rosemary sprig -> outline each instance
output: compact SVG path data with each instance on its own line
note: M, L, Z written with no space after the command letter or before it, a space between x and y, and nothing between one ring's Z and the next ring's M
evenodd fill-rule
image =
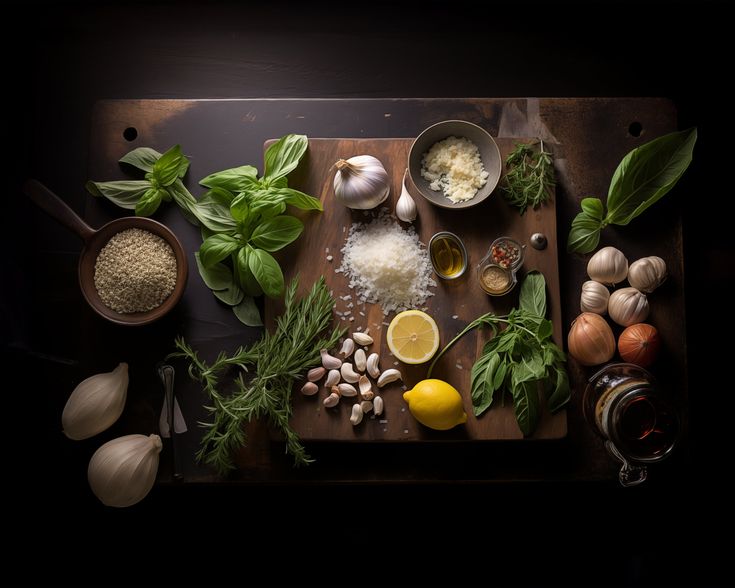
M555 184L555 175L551 153L545 150L543 141L539 139L539 147L537 151L533 145L519 143L506 159L506 173L502 186L503 194L508 203L518 208L522 216L529 205L535 209L548 199Z
M292 415L291 392L295 381L303 376L308 369L319 364L321 348L333 348L345 330L334 328L331 333L323 334L331 324L334 301L322 277L302 299L296 301L297 277L291 282L285 293L285 311L277 320L275 333L266 332L260 340L248 348L241 347L231 356L221 353L210 366L201 360L195 350L180 337L174 342L178 350L169 356L187 359L189 363L188 371L191 377L201 383L211 402L206 408L212 416L212 422L200 423L208 429L203 437L197 459L215 467L221 475L234 468L232 453L247 444L243 424L254 419L267 418L270 423L281 430L285 438L287 452L293 456L295 465L304 465L312 461L288 421ZM230 367L236 369L237 374L234 378L235 391L228 395L221 392L220 379Z

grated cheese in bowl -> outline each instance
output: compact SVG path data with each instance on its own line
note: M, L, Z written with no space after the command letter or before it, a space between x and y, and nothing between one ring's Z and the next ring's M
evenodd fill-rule
M430 189L437 191L442 191L447 198L454 203L462 202L472 199L486 183L489 175L484 169L479 150L475 144L467 138L450 136L446 139L436 142L422 157L421 175L430 183Z
M393 311L399 311L420 307L433 293L428 288L437 286L432 277L432 266L428 252L411 226L406 231L388 214L387 209L381 209L379 215L368 223L354 223L351 227L342 250L342 265L334 271L344 273L349 279L349 288L355 288L359 301L380 304L385 315Z

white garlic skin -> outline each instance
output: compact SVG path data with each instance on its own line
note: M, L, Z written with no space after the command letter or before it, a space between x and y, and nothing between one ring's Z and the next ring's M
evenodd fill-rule
M604 247L595 253L590 259L587 266L587 273L592 280L611 286L623 281L626 277L628 273L628 261L621 251L613 247Z
M62 425L64 434L71 439L80 440L89 438L105 430L115 423L123 411L125 405L129 378L127 363L120 363L113 371L94 375L81 382L74 390L67 401L62 414Z
M93 455L88 466L88 481L93 492L106 506L125 507L135 504L144 498L154 485L159 463L159 456L162 446L160 436L153 434L149 436L134 434L114 439L104 444Z
M336 199L349 208L360 210L366 210L374 208L381 204L388 197L390 190L389 176L381 162L375 157L368 155L359 155L346 160L341 159L336 163L337 171L334 178L334 190Z
M655 256L650 256L638 260L631 264L628 271L628 280L631 286L645 293L651 293L661 285L667 278L667 269L666 264L662 258Z
M401 195L396 205L395 212L397 218L404 222L411 222L415 220L417 216L417 207L415 202L409 193L406 187L406 176L408 172L407 168L403 178Z
M618 324L622 326L629 326L633 324L644 322L648 316L649 312L649 305L645 294L632 287L627 287L616 291L611 294L608 304L608 312L611 319Z
M606 286L593 280L583 282L580 299L580 306L581 312L590 312L605 316L607 312L610 293Z

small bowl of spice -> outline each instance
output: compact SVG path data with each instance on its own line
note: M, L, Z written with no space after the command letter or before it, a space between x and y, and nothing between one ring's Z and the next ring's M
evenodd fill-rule
M487 254L480 262L477 267L477 272L479 284L486 293L493 296L501 296L511 291L517 283L516 273L523 263L524 253L524 247L517 241L509 237L500 237L492 243Z

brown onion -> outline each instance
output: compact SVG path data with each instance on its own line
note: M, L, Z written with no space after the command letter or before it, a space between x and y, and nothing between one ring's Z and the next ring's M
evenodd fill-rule
M589 366L601 364L610 360L615 352L615 339L612 331L606 320L598 314L586 312L579 315L573 322L568 335L568 346L570 354L582 365Z
M643 367L649 366L656 358L660 345L660 340L657 329L649 324L643 323L639 323L627 327L621 334L618 341L618 349L621 357L624 361L636 364Z

